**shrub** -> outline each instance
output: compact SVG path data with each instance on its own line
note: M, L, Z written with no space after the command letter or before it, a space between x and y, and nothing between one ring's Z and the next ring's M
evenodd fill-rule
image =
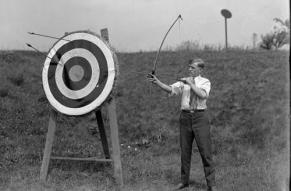
M284 22L280 19L276 18L274 19L275 23L275 24L272 31L271 32L264 35L261 35L262 42L260 43L260 47L264 49L270 50L273 48L277 49L281 47L286 44L289 44L290 38L290 22L288 19Z

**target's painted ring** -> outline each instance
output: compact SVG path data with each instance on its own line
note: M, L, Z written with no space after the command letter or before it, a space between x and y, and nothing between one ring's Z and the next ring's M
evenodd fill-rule
M57 65L55 77L56 84L59 90L64 96L69 98L72 99L80 99L90 94L94 89L97 85L99 78L99 67L98 62L95 56L89 51L85 49L76 48L69 51L64 54L60 59ZM81 57L81 56L86 59L89 63L91 67L92 71L92 77L85 87L79 90L74 90L70 89L63 79L64 70L64 66L67 61L73 57ZM82 68L84 68L78 65L76 65ZM71 80L73 79L68 79Z
M99 107L107 98L110 94L113 88L116 75L115 60L115 56L106 43L96 35L85 31L71 33L64 37L68 41L60 40L51 48L45 61L42 76L44 91L51 105L59 112L69 115L80 115L85 114Z
M63 72L63 81L67 87L68 87L73 90L79 90L85 87L90 80L92 76L92 70L90 65L86 59L82 57L72 57L71 60L66 63L66 72ZM67 79L69 78L70 80Z

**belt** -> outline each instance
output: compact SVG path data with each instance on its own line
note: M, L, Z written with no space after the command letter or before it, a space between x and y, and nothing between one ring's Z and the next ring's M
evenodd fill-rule
M182 110L182 112L190 113L203 112L206 110L204 109L196 109L194 110Z

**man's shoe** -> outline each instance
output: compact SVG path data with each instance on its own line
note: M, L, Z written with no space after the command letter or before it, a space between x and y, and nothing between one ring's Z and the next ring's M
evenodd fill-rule
M217 191L216 187L214 186L208 186L207 191Z
M176 186L175 190L179 190L189 186L189 184L186 184L180 183Z

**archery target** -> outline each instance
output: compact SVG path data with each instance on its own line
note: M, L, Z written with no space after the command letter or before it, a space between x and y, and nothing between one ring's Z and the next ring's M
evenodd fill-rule
M54 44L54 45L50 50L44 64L42 75L43 85L44 91L51 105L58 111L64 114L71 115L81 115L90 112L100 106L109 96L113 89L116 76L116 57L107 44L96 35L87 31L81 31L68 34Z

